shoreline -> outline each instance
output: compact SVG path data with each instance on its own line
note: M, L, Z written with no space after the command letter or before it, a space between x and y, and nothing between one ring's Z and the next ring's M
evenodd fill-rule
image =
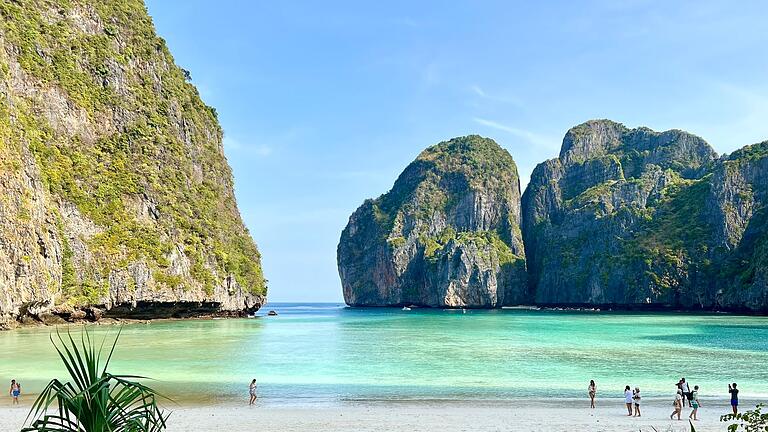
M556 304L508 305L496 307L450 306L434 306L406 303L387 305L352 305L341 303L344 307L355 310L376 309L401 309L405 307L416 310L469 311L497 311L501 310L538 311L587 312L602 313L676 313L696 315L726 315L756 317L768 316L768 311L745 308L684 308L659 304Z
M260 400L253 406L248 406L245 397L240 405L232 403L171 407L168 431L203 431L226 430L236 432L244 432L256 429L292 432L329 431L453 431L485 430L558 431L589 430L610 432L629 431L689 431L688 415L691 409L683 408L681 420L668 420L672 407L668 401L654 400L641 404L642 417L628 417L621 399L599 400L596 410L588 408L588 400L524 400L483 403L469 400L455 401L403 401L342 403L325 406L309 405L271 406ZM697 431L726 431L727 424L720 422L720 416L731 411L726 400L703 402L699 412L699 419L695 424ZM20 429L29 409L29 404L17 407L0 406L0 415L13 430ZM742 401L742 408L749 409L758 401Z
M18 328L53 327L64 325L100 324L109 325L128 323L148 323L153 321L174 320L207 319L243 318L256 317L256 313L261 310L266 302L261 303L254 307L235 310L220 309L217 302L194 302L190 301L168 302L150 302L142 301L135 305L124 303L116 304L109 307L104 305L62 306L52 307L39 313L32 313L26 312L16 315L7 316L0 320L0 331L11 330Z
M618 305L614 304L600 305L519 305L490 308L472 307L436 307L410 304L367 306L351 305L340 303L317 303L324 306L336 306L342 309L357 310L401 310L404 306L415 310L455 312L464 310L474 312L509 311L544 312L573 312L602 314L643 313L663 314L670 313L694 316L698 315L759 317L768 316L768 311L756 311L748 309L695 309L677 308L659 305ZM106 315L95 319L85 318L69 319L57 314L54 320L29 316L21 316L11 320L0 322L0 332L22 329L47 328L75 325L107 325L112 326L142 324L150 324L156 322L164 322L251 319L267 317L267 313L257 315L258 311L265 310L266 304L250 314L226 312L175 317L161 316L149 318L133 318ZM297 305L304 305L304 303L275 303L270 310Z
M162 317L141 319L133 318L105 317L95 320L81 319L70 321L65 320L54 322L46 322L35 319L30 319L22 321L9 321L5 323L0 323L0 332L22 329L51 328L63 327L75 325L96 325L113 326L170 322L185 321L199 321L218 320L225 319L229 320L242 319L254 319L264 317L267 315L231 315L227 314L217 315L209 314L211 315L205 315L185 317Z

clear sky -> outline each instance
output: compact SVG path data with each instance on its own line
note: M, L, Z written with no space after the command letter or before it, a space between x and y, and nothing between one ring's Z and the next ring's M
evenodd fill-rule
M768 138L768 2L648 1L349 1L270 1L146 0L159 34L166 39L178 64L189 70L205 102L217 109L225 134L225 151L234 173L236 193L243 218L260 248L269 285L269 301L338 301L342 299L335 258L337 241L350 215L365 199L387 192L402 169L425 147L452 137L475 133L495 139L514 156L525 185L535 164L557 155L562 137L568 128L592 118L609 118L633 127L643 125L659 130L682 128L706 138L720 154Z

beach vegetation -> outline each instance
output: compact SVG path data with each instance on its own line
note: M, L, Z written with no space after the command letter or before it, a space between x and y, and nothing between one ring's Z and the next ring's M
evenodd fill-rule
M153 432L164 430L169 416L158 404L159 395L151 388L137 381L145 377L130 375L116 375L107 371L120 336L119 331L108 351L103 350L106 338L99 342L93 339L88 330L84 329L77 339L68 331L64 336L58 331L49 338L69 374L70 380L65 382L58 379L51 380L34 402L27 419L32 419L31 426L22 428L22 432L32 431L49 432Z
M768 413L763 413L762 410L765 404L758 404L755 409L733 414L724 415L720 417L721 422L733 422L727 427L729 432L745 431L746 432L768 432Z

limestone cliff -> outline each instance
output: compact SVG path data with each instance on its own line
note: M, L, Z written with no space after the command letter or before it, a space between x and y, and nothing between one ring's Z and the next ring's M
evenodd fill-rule
M142 1L32 0L0 2L0 275L0 322L11 323L20 317L81 317L86 311L93 319L104 312L119 316L179 316L206 313L237 313L256 310L264 300L266 289L258 251L241 220L233 193L232 177L221 147L222 132L214 109L205 105L183 69L176 66L163 40L157 36Z
M531 287L537 304L580 305L645 305L693 309L721 309L765 311L768 306L766 279L766 194L768 190L768 162L765 143L746 148L728 157L719 158L707 143L697 137L681 131L654 132L646 128L630 129L611 121L591 121L571 129L565 136L560 156L537 166L522 199L524 239Z
M691 299L690 304L697 306L754 311L768 313L768 141L745 147L719 160L708 181L709 188L701 214L707 225L714 229L707 235L701 251L707 290Z
M374 200L368 200L354 212L342 234L338 249L338 264L345 300L349 305L419 305L437 307L496 307L527 302L528 298L523 247L520 229L520 186L516 167L512 157L492 140L473 135L450 140L426 149L405 169L389 192Z

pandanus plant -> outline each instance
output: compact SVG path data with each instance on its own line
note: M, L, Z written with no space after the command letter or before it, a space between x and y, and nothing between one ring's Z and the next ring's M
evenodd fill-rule
M68 330L65 336L57 330L55 336L51 334L51 341L70 375L70 381L64 383L58 379L51 380L33 404L27 419L33 422L21 431L65 432L153 432L165 429L168 416L158 405L157 400L160 396L152 389L134 380L146 378L140 376L110 374L107 369L120 337L119 331L104 362L102 358L106 337L98 345L87 330L83 329L78 342Z

